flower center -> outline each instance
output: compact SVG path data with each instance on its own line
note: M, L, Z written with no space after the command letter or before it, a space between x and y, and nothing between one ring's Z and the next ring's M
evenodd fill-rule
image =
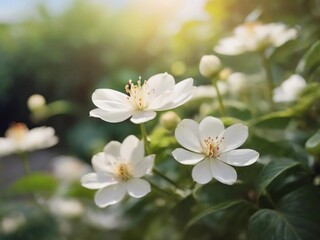
M223 144L224 137L220 139L219 140L217 136L214 140L214 138L209 137L205 139L204 138L203 145L203 152L207 157L212 158L218 158L218 160L221 156L221 147Z
M131 178L132 178L131 171L131 169L129 165L124 163L121 163L117 165L116 169L116 173L118 177L119 177L121 181L126 181Z
M28 131L28 129L25 124L21 123L15 123L6 131L5 136L8 138L14 139L13 140L18 142L24 139L24 138Z
M145 109L148 105L148 102L150 94L154 93L154 90L149 89L146 79L143 83L142 85L141 80L140 78L135 86L135 84L133 84L132 80L129 80L129 83L125 86L125 90L128 95L128 99L132 105L136 110L141 110Z
M253 35L255 34L255 30L257 27L263 25L259 22L250 22L243 24L243 25L246 29L249 34L249 35Z

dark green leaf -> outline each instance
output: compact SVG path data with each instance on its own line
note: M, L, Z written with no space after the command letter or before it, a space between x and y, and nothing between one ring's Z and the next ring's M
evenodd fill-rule
M320 130L318 130L312 137L308 139L305 146L307 150L310 154L316 155L320 155Z
M317 41L317 42L313 44L300 61L297 67L296 71L301 74L303 73L307 75L308 75L318 67L320 63L320 41Z
M248 206L252 205L247 201L243 200L235 200L237 201L233 201L225 202L221 203L214 206L206 209L201 212L195 216L187 223L186 228L188 228L190 227L209 215L213 214L220 211L225 210L232 207L241 205L244 206Z
M319 202L320 198L318 189L311 186L305 186L288 194L280 200L275 210L267 209L262 209L257 212L250 218L249 225L249 233L250 239L265 240L276 239L301 240L314 240L319 239L320 233L319 222Z
M279 175L288 170L299 165L299 163L286 159L275 159L265 166L260 173L258 177L257 184L257 192L259 196L275 178L276 179Z

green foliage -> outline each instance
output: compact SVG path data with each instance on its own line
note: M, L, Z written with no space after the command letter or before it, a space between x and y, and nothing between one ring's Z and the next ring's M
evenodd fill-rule
M273 159L270 163L265 166L260 173L257 180L257 192L258 196L264 192L270 183L274 180L281 174L290 169L299 165L299 163L286 159Z
M22 177L11 186L10 189L11 194L27 194L39 192L41 193L52 194L55 189L57 186L57 180L51 175L45 173L39 172L35 173L33 173L30 175Z
M319 224L319 215L317 214L319 211L319 189L311 186L305 186L288 194L281 199L274 210L268 209L262 209L258 211L250 218L249 227L249 233L250 239L291 239L303 240L312 239L318 239L320 231Z

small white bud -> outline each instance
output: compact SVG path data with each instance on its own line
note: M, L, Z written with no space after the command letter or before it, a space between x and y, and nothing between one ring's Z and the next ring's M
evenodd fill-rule
M160 118L160 124L165 128L169 130L173 130L181 120L181 118L173 111L170 111L163 113Z
M203 55L200 61L199 68L201 74L206 77L209 78L213 77L213 76L219 72L222 66L220 59L214 55Z
M28 99L27 104L28 108L32 111L42 107L46 104L46 100L45 99L42 95L38 94L35 94L31 96Z

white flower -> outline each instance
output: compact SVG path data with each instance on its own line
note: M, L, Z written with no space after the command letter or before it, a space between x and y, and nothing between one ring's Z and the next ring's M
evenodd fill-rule
M115 204L122 200L127 192L131 196L135 198L139 198L144 196L151 191L150 184L145 180L140 178L151 173L154 162L155 155L144 156L144 146L143 142L138 140L135 136L131 135L124 140L122 144L116 141L112 141L106 145L103 152L99 153L92 158L92 163L95 173L90 173L83 176L81 180L82 186L91 189L99 189L95 196L95 204L100 207L105 207L109 205Z
M58 142L58 138L55 136L55 132L53 128L49 127L39 127L29 130L24 123L15 123L7 130L5 134L6 138L0 138L0 156L7 155L14 153L27 152L50 147L54 145Z
M176 129L175 134L177 141L187 150L180 148L175 149L172 153L174 158L179 162L186 165L195 165L192 171L192 177L197 183L206 184L214 178L222 183L230 185L235 183L237 178L237 174L234 168L230 166L246 166L252 164L258 160L259 153L250 149L236 149L244 143L248 136L248 131L247 127L241 124L235 124L225 129L221 120L213 117L206 117L199 124L192 120L188 119L181 121Z
M51 160L53 165L53 174L60 180L67 182L79 181L81 177L85 174L90 172L91 171L91 167L90 166L79 159L72 156L57 156Z
M229 85L229 91L234 94L237 94L241 92L242 90L247 89L250 87L250 76L246 74L238 72L236 72L229 75L227 81Z
M274 89L273 96L273 101L276 102L290 102L295 101L301 92L306 86L307 84L305 80L299 75L295 74L291 76L286 80L278 87Z
M93 93L92 98L93 103L98 107L90 112L90 116L99 118L108 122L121 122L131 117L131 121L137 124L145 122L155 118L156 114L156 111L160 111L172 109L181 105L188 101L192 97L195 87L193 87L193 79L190 78L180 82L176 85L173 77L166 73L155 75L142 83L140 79L135 86L131 80L130 80L125 89L127 93L127 95L123 93L109 89L98 89Z
M204 98L215 98L217 97L217 93L215 87L212 85L199 85L201 86L197 86L197 87L194 94L192 98L194 100ZM217 81L217 84L221 95L225 95L227 93L228 89L228 87L226 83L222 81Z
M27 223L27 219L25 215L22 212L18 211L11 211L10 213L2 217L0 224L1 233L10 234L17 231L20 228Z
M297 38L297 30L294 28L287 28L283 23L277 23L263 24L255 22L246 23L237 27L233 32L233 36L222 39L214 49L218 53L228 55L237 55L246 52L258 51L263 50L269 47L278 47L282 45L288 41Z
M84 212L84 207L80 201L78 199L72 198L53 197L48 201L48 205L49 209L53 215L55 215L59 217L72 218L80 217Z
M200 73L204 76L208 78L210 78L212 77L219 72L222 66L221 62L219 58L213 55L203 55L200 61L199 68Z

